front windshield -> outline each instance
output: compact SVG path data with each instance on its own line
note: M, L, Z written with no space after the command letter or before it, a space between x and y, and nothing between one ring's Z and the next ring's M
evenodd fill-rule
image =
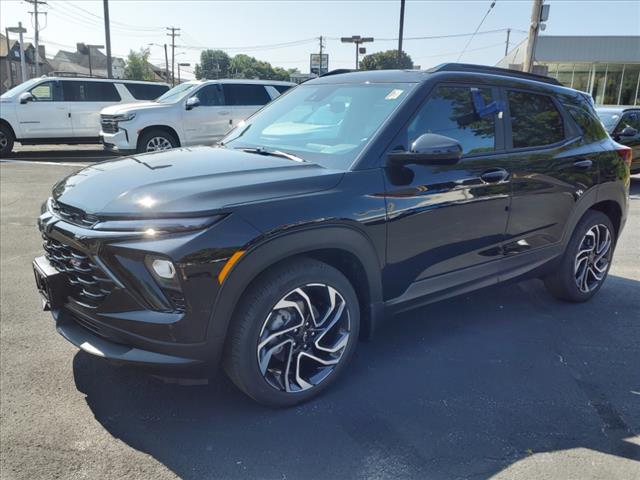
M186 95L188 91L189 91L197 85L196 83L184 83L179 85L178 85L164 93L164 94L155 100L156 102L163 103L176 103Z
M33 78L12 88L0 96L0 98L8 98L12 97L21 92L27 89L32 85L36 83L42 79L40 78Z
M221 143L228 148L261 148L267 150L278 150L293 154L307 161L314 162L329 168L348 169L381 125L407 97L414 85L409 83L397 83L371 84L355 84L301 85L280 97L228 134Z
M612 131L620 119L620 114L616 112L608 112L598 111L597 113L600 119L605 127L608 131Z

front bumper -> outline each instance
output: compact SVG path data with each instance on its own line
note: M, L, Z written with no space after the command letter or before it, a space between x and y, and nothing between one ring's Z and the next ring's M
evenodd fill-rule
M220 340L226 329L226 319L214 321L213 314L220 289L218 275L227 258L245 243L237 243L240 238L252 238L256 231L239 218L232 215L203 230L148 239L124 237L122 233L99 232L68 222L48 211L41 215L38 223L43 237L47 261L67 279L61 291L63 299L52 311L59 333L74 345L90 354L119 363L161 367L192 367L201 365L211 370L219 361L223 346ZM159 255L172 261L178 271L182 289L180 299L169 296L162 298L165 291L154 282L144 262L146 255Z
M121 128L115 133L108 133L104 131L100 131L100 137L106 150L124 153L128 153L135 152L137 148L137 136L134 131L132 131Z
M139 366L150 367L184 368L197 366L204 363L200 360L187 358L156 352L118 343L98 335L82 324L79 318L73 316L69 311L63 309L53 312L58 333L75 346L91 355L103 358L112 362Z

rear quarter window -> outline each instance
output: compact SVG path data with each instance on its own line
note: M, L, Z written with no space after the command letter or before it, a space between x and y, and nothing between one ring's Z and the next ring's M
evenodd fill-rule
M169 86L160 84L156 85L143 84L129 83L125 83L124 86L135 99L140 100L154 100L162 95L169 90Z
M607 137L607 133L591 104L586 98L578 96L561 95L559 98L563 106L578 126L582 132L583 136L586 141L597 141Z

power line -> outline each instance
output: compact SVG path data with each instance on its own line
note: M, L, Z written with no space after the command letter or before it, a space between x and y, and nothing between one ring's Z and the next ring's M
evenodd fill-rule
M146 27L129 24L112 20L111 23L115 25L119 25L127 29L149 31L161 31L163 27ZM102 21L103 17L83 8L78 5L67 0L58 0L63 3L74 8L79 11L83 12L88 15L97 18Z
M195 50L218 49L228 51L259 51L276 49L302 45L310 43L315 43L318 41L318 37L314 37L310 38L273 44L259 45L250 46L228 47L203 46L185 45L176 45L176 47Z
M494 7L496 3L496 0L495 0L490 4L489 8L481 20L473 34L469 39L467 43L462 51L458 57L457 61L459 61L474 38L487 17Z

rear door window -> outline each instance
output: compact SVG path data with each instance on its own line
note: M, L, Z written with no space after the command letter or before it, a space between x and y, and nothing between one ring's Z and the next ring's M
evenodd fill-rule
M267 104L271 99L267 91L263 85L245 84L224 84L224 95L227 105L238 106L261 106Z
M508 91L507 96L510 111L513 148L523 148L543 146L558 143L565 139L565 132L564 119L551 98L546 95L517 91Z
M429 133L442 135L456 140L462 145L463 155L471 155L494 151L496 147L496 123L495 118L498 112L497 105L494 101L491 88L477 88L441 85L435 90L426 101L410 123L407 131L408 147L421 135Z
M62 81L65 101L78 102L119 102L121 99L114 84L109 82L72 81Z
M281 94L285 92L291 88L291 86L287 85L272 85L273 89L274 88Z
M138 100L154 100L162 95L169 90L169 86L159 84L155 85L151 84L124 83L125 87L134 98Z

